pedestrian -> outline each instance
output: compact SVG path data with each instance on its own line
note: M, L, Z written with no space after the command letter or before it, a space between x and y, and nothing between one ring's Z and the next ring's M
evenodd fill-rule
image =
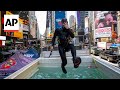
M67 72L65 68L66 64L67 66L66 52L70 51L71 49L71 53L73 58L72 61L73 59L74 68L77 68L81 62L81 59L76 57L76 50L73 43L72 42L72 38L74 38L74 34L73 30L69 28L67 18L66 20L65 18L61 20L62 26L62 27L58 29L58 28L55 30L54 35L52 39L52 46L51 44L50 48L52 51L55 44L56 37L59 37L57 38L58 40L58 48L60 56L62 61L61 66L63 73L65 73L66 75Z

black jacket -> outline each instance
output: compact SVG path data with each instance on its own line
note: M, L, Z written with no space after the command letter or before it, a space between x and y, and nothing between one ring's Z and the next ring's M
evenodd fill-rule
M74 38L74 32L73 34L72 29L68 29L61 27L63 28L57 29L56 28L54 35L52 39L52 47L53 45L54 47L56 38L57 36L59 41L58 42L59 45L63 46L67 45L65 44L68 43L68 38L71 38L69 37Z

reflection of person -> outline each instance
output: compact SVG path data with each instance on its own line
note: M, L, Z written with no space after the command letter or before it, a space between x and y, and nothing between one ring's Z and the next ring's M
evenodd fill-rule
M74 43L70 43L73 41L70 41L70 38L74 38L74 34L72 30L68 27L68 23L67 19L63 19L61 20L62 26L62 28L60 29L56 29L53 37L52 42L51 50L52 50L55 43L56 36L58 36L58 47L59 51L62 61L61 67L63 72L66 74L67 72L65 68L66 64L67 64L66 53L67 51L71 50L71 55L72 53L74 66L75 68L75 63L74 63L76 56L76 50L73 44Z

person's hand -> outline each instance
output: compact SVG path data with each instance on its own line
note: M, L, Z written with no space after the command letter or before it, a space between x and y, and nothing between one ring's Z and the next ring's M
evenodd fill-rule
M99 23L98 28L100 28L104 27L104 24L103 23Z
M50 46L50 51L54 50L53 49L53 46Z
M65 23L64 26L66 29L69 29L68 23Z

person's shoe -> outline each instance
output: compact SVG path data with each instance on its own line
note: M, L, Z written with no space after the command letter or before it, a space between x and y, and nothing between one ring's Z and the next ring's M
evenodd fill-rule
M67 69L66 71L65 66L62 66L61 64L61 66L63 73L67 74L65 73L67 73Z
M77 58L73 61L74 65L74 68L78 68L81 62L81 58L79 57L75 57Z

